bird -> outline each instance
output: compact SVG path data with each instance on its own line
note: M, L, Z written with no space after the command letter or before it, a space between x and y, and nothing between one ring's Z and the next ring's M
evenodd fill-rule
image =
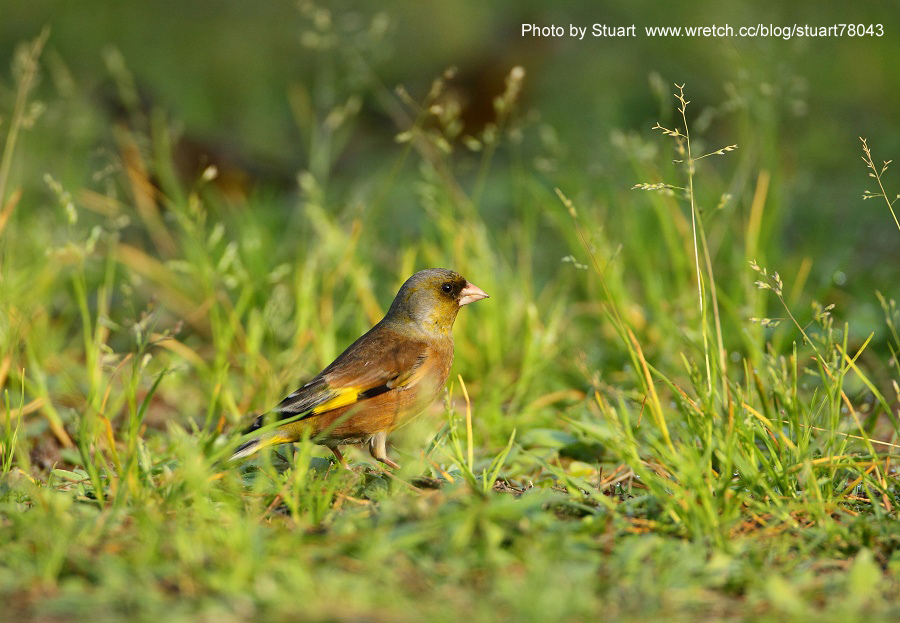
M488 294L455 271L442 268L433 268L415 272L400 288L384 318L354 342L316 376L281 401L270 413L259 416L244 434L267 428L238 447L231 456L231 460L238 460L269 446L309 439L328 448L343 467L348 467L340 447L347 444L365 444L371 456L388 467L399 470L399 465L386 455L386 441L389 433L421 413L442 390L448 378L453 359L454 347L452 329L459 310L465 305L487 298ZM267 418L274 427L267 425Z

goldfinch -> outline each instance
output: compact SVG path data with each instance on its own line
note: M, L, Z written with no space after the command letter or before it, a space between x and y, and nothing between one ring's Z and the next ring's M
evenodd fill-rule
M435 399L449 377L454 351L452 328L461 306L489 297L486 293L454 271L440 268L432 268L415 273L402 285L384 318L352 344L318 375L280 402L271 413L272 421L285 420L284 424L254 437L239 446L232 456L232 460L245 457L267 446L298 441L306 437L330 449L340 463L347 466L339 446L347 444L366 444L372 457L391 468L400 467L386 455L387 434L419 414ZM262 415L247 431L248 434L265 426L267 415Z

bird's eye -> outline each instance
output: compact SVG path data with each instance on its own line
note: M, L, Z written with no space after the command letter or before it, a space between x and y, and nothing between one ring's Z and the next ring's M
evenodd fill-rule
M448 283L444 283L441 287L442 291L446 293L448 293L452 292L453 288L452 284Z

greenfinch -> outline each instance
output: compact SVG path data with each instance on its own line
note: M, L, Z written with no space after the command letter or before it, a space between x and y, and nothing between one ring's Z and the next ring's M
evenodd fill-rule
M422 412L443 388L449 375L454 351L452 328L461 306L489 297L485 292L454 271L434 268L415 273L402 285L384 318L352 344L318 375L280 402L272 411L276 421L284 419L284 423L245 442L232 454L232 460L247 456L267 446L298 441L306 437L329 448L340 463L347 467L339 446L346 444L366 444L372 457L391 468L400 467L386 455L386 440L389 433ZM258 430L265 425L266 415L259 417L246 433Z

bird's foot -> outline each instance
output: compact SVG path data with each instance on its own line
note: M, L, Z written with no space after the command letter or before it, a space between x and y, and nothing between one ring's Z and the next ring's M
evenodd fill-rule
M353 471L352 470L347 463L342 453L338 447L330 447L331 450L340 465L345 469L349 471Z
M375 457L377 460L393 469L398 470L400 469L400 465L385 456L381 457Z

